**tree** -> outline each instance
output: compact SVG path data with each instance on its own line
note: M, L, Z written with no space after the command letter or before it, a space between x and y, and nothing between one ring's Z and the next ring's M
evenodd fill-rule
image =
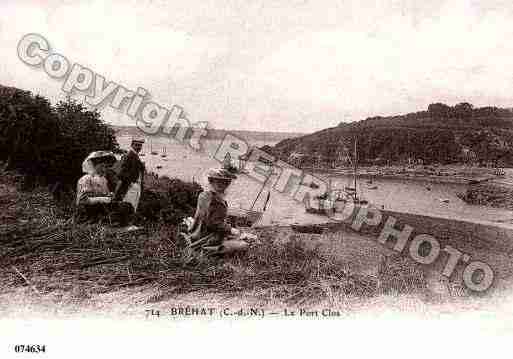
M73 101L61 102L54 108L47 99L41 96L35 96L28 91L0 86L0 160L5 161L7 168L15 169L25 174L30 181L40 180L48 184L59 183L63 184L74 185L82 173L81 164L84 158L91 152L97 150L117 150L119 147L116 140L114 130L102 121L99 112L87 110L83 105Z
M40 96L34 96L29 92L11 88L0 87L0 159L6 162L6 169L15 168L32 175L36 175L47 170L49 165L48 160L49 152L56 145L58 133L58 127L56 114L48 100Z
M101 120L101 115L97 110L91 111L87 109L81 104L73 100L69 100L66 102L59 102L56 107L56 111L59 130L59 142L55 148L52 158L55 162L53 167L55 176L62 182L67 183L75 183L81 175L82 171L81 167L83 159L92 151L103 150L117 151L119 146L116 140L114 130Z
M428 107L428 111L429 115L433 118L439 119L440 118L446 118L450 117L451 107L442 103L433 103L435 104L430 104Z
M458 104L453 107L453 112L455 116L455 117L464 119L471 118L473 113L473 105L469 103L463 102Z

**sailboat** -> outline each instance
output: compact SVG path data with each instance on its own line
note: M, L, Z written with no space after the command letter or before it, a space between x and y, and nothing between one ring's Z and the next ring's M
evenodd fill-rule
M167 151L166 147L163 147L161 157L163 158L167 157Z
M150 152L152 155L156 155L158 154L157 152L153 150L152 144L152 140L150 138Z
M358 197L357 188L358 155L357 152L357 140L355 139L354 149L353 172L354 187L346 186L345 189L346 194L346 198L340 197L336 198L335 201L342 201L346 202L351 199L354 204L361 204L363 205L368 204L368 201Z
M357 141L355 138L353 161L353 183L354 187L346 186L343 190L337 189L316 198L319 202L319 208L310 207L306 208L306 213L321 214L325 215L330 208L335 212L341 212L347 203L352 203L356 206L368 205L368 201L363 199L358 196L357 185L358 181L357 178L358 170Z

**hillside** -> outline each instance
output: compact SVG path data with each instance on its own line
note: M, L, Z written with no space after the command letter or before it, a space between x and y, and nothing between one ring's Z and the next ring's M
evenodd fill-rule
M452 107L442 104L431 104L427 110L403 115L384 117L379 116L352 123L341 123L336 127L326 129L301 137L284 140L266 149L282 159L300 166L310 166L335 167L347 165L353 152L354 138L358 138L358 160L360 164L375 165L406 163L439 163L443 164L469 162L505 166L513 166L513 110L493 107L474 108L471 104L463 103Z
M235 130L213 129L208 128L207 139L222 139L229 133L247 141L277 142L285 139L298 137L305 134L301 133L289 132L274 132L252 131ZM117 136L136 136L141 134L141 131L135 126L111 126L115 129Z

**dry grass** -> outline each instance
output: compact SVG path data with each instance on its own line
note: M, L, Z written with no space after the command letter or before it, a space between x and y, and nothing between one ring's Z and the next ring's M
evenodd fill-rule
M175 229L171 227L156 227L140 233L120 233L101 226L77 226L69 225L36 227L28 224L24 226L2 226L1 231L1 252L0 284L4 291L19 286L30 286L34 292L44 295L57 291L71 293L75 296L87 298L96 294L116 291L128 287L139 287L151 285L152 291L144 300L148 303L161 301L180 295L194 293L213 293L237 297L250 293L263 304L280 302L290 305L314 305L321 302L335 303L340 297L369 297L392 291L399 294L425 289L425 281L420 271L397 261L382 266L378 276L364 275L352 273L333 257L321 255L319 248L307 248L303 241L293 238L288 241L276 241L272 231L261 231L259 240L251 244L250 250L245 253L223 258L203 258L193 265L186 264L184 250L181 243L175 241Z
M321 302L334 302L343 297L372 297L395 287L397 293L409 293L424 288L423 277L406 265L395 269L390 267L377 276L353 273L348 266L331 256L323 255L319 249L304 245L306 239L293 236L285 240L271 229L258 231L259 238L246 253L222 258L203 258L194 265L187 264L183 243L176 239L176 227L171 224L154 223L146 226L145 230L133 233L117 231L101 225L73 225L69 219L69 213L54 205L49 195L45 191L26 193L5 190L13 185L4 181L0 185L6 187L0 193L0 201L13 213L14 221L2 221L0 227L0 293L6 293L21 286L27 287L39 296L50 296L62 293L86 300L97 294L118 291L124 288L152 289L143 301L148 303L161 301L184 294L202 294L213 293L225 296L240 297L250 294L263 304L281 302L290 305L314 305Z

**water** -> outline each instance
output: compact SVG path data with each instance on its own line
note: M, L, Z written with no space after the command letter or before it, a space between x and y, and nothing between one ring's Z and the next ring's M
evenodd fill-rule
M147 138L142 150L144 156L140 159L145 163L147 171L151 171L161 175L179 178L183 180L190 181L194 179L198 181L202 179L204 173L210 168L215 167L219 167L220 163L208 154L215 154L222 140L204 140L200 142L205 146L203 152L197 152L180 142L164 137L160 137L152 136ZM131 137L118 137L117 139L122 148L129 148ZM259 141L251 141L249 145L261 147L266 144L273 145L274 143ZM157 155L151 155L152 151L157 152ZM163 153L167 154L165 158L161 156ZM163 168L156 168L160 166Z
M470 220L474 222L484 221L494 222L498 220L513 220L513 211L482 206L477 206L468 204L457 197L457 193L464 193L468 187L462 184L440 183L432 183L428 181L401 179L373 179L371 184L367 184L367 179L361 179L358 183L359 196L366 199L376 207L395 211L436 216L464 220ZM352 178L340 176L332 179L334 187L342 188L350 182ZM373 186L377 186L377 189L369 189Z
M457 193L465 192L467 186L459 184L436 183L405 179L373 179L372 185L367 184L365 179L360 179L358 183L359 196L369 201L372 205L389 210L486 223L501 221L510 222L513 218L513 211L482 206L469 205L457 197ZM199 153L182 144L164 137L152 137L151 144L152 150L158 152L158 155L151 155L149 138L142 149L145 156L140 158L145 162L147 170L188 181L194 180L204 184L204 174L209 168L221 166L219 162L207 154L215 152L221 142L220 140L206 140L202 142L207 152ZM304 206L292 199L290 195L276 192L271 188L278 176L273 176L262 190L262 184L244 175L240 175L229 189L227 199L231 206L247 209L262 210L268 193L271 192L270 201L262 220L263 224L317 223L326 222L325 217L305 213ZM333 188L343 188L352 183L352 177L348 176L331 177ZM129 148L130 137L119 137L118 141L123 148ZM250 145L261 146L272 143L254 140ZM164 152L168 155L164 158L160 156ZM377 185L377 189L369 188Z

